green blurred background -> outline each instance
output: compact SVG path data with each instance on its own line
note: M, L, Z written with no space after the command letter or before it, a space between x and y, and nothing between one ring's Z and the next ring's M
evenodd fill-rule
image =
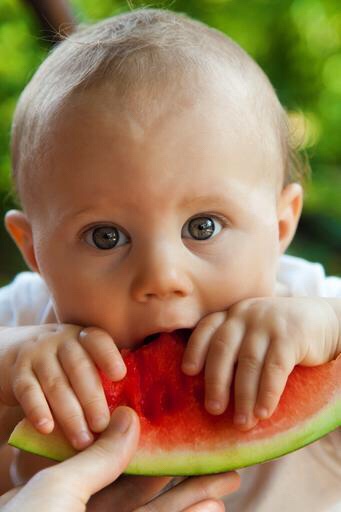
M274 85L282 104L287 108L298 135L304 142L312 166L312 182L307 186L304 211L295 240L289 252L324 264L328 274L341 275L341 174L340 170L341 154L340 132L341 124L341 17L340 0L176 0L148 3L149 6L168 8L186 13L219 29L233 38L252 55L265 71ZM48 51L50 38L41 27L33 10L21 0L0 0L0 214L2 218L5 211L14 206L10 191L10 168L9 145L11 117L19 94ZM90 0L69 0L74 19L78 22L97 20L134 7L139 7L147 4L138 1ZM0 285L7 283L18 271L25 269L25 265L1 223L0 232Z

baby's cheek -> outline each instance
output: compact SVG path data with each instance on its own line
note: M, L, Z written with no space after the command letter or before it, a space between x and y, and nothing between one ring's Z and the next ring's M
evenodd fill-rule
M39 471L46 468L57 464L57 462L35 455L14 449L14 454L10 469L10 475L14 486L24 485L31 477Z

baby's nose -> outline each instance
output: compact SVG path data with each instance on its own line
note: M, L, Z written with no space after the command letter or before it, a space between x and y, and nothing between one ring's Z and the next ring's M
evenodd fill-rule
M186 262L183 256L167 246L162 248L159 247L140 255L137 270L131 286L131 291L133 299L139 302L146 302L152 298L156 298L162 300L178 297L185 297L191 294L193 290L192 280L189 274L189 269L186 268Z

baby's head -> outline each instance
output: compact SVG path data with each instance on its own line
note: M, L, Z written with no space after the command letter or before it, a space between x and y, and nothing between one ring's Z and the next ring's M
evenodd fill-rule
M185 327L192 328L204 316L212 312L225 310L242 299L274 294L279 255L286 250L294 234L301 210L302 191L291 153L285 114L268 79L254 61L237 45L221 33L187 17L164 10L144 9L120 15L80 30L58 46L41 66L20 97L13 124L13 178L24 211L10 211L6 217L6 225L31 269L41 274L50 290L57 318L60 322L99 326L108 331L119 345L131 346L151 333Z

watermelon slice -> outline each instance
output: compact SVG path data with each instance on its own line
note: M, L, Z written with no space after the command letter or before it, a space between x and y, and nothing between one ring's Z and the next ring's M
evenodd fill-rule
M297 366L290 375L279 405L270 419L261 421L250 431L242 432L233 426L233 401L221 416L210 415L204 408L204 375L186 376L180 369L188 331L176 331L171 334L162 334L152 341L133 351L127 350L121 351L127 367L127 375L122 381L114 383L101 373L107 399L111 412L119 405L129 405L137 411L141 424L141 436L138 450L125 473L145 475L189 475L214 473L240 468L273 459L311 443L341 425L341 357L326 364L310 368ZM12 446L60 461L74 454L74 450L57 427L51 434L45 435L38 433L25 418L15 428L9 440Z

